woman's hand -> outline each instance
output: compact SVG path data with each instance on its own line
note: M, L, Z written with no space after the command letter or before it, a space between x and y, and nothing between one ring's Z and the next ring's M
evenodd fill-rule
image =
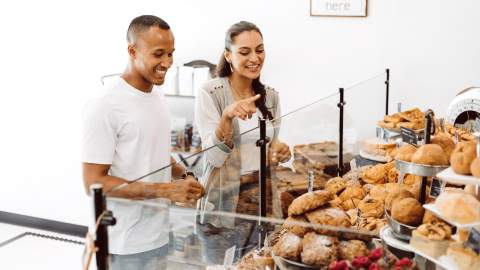
M238 101L237 101L230 105L226 107L222 114L222 116L223 116L230 120L234 119L236 117L241 118L239 119L245 120L251 118L252 116L256 111L255 101L257 100L262 96L259 94L255 95L255 96Z
M271 163L271 164L275 165L275 164L287 162L291 157L291 153L289 148L287 144L280 142L272 142L269 149L269 159Z

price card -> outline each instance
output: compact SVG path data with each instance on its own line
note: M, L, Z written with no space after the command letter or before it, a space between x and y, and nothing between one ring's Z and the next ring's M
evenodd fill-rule
M467 239L466 245L473 249L477 254L480 254L480 233L477 228L472 228L469 234L468 241Z
M436 178L433 178L432 181L430 188L429 196L432 198L434 198L438 197L441 193L443 189L445 184L440 180Z
M409 143L410 144L416 146L418 145L419 137L412 129L404 128L406 127L401 127L401 135L403 142Z

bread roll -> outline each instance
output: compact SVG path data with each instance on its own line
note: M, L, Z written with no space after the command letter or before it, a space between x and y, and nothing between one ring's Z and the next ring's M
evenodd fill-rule
M439 145L435 144L427 144L420 147L415 153L412 157L412 162L414 163L426 165L435 165L446 166L449 164L447 156L443 150Z
M385 207L389 212L392 208L392 204L397 200L400 200L406 198L414 198L414 195L409 191L403 188L399 188L392 191L392 192L388 194L385 200Z
M443 133L439 133L439 134L435 136L431 139L431 143L439 145L443 149L446 154L449 159L455 147L455 144L453 140L447 134Z
M476 157L476 142L459 142L455 148L450 159L450 161L452 168L455 173L468 175L472 173L470 169L471 164Z
M396 160L406 161L407 162L411 162L412 157L417 150L417 148L412 145L408 144L404 145L398 149L397 154L395 157Z
M473 176L480 178L480 158L476 157L478 158L474 159L470 166L470 170Z
M405 199L394 201L392 208L392 218L404 224L412 226L416 226L421 224L423 217L424 213L424 209L420 203L416 199L412 198L403 198Z

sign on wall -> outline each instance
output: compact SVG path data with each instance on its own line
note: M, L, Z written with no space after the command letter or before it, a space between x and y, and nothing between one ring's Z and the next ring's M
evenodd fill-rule
M310 0L310 16L334 16L357 17L367 17L367 0Z

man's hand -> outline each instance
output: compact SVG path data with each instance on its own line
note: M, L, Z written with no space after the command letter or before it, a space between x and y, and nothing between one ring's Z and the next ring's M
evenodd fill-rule
M287 144L279 142L274 142L270 145L269 152L269 159L271 163L271 164L275 165L279 163L287 162L291 157L291 153L289 148Z
M194 203L204 195L205 193L203 186L194 178L191 176L187 176L184 180L180 180L172 182L170 188L168 192L168 197L171 201L175 202L190 203Z
M234 102L234 103L226 107L224 111L223 110L223 115L229 119L233 119L233 118L237 117L243 120L245 120L251 118L252 116L256 111L255 101L259 99L262 96L259 94L255 95L255 96Z

